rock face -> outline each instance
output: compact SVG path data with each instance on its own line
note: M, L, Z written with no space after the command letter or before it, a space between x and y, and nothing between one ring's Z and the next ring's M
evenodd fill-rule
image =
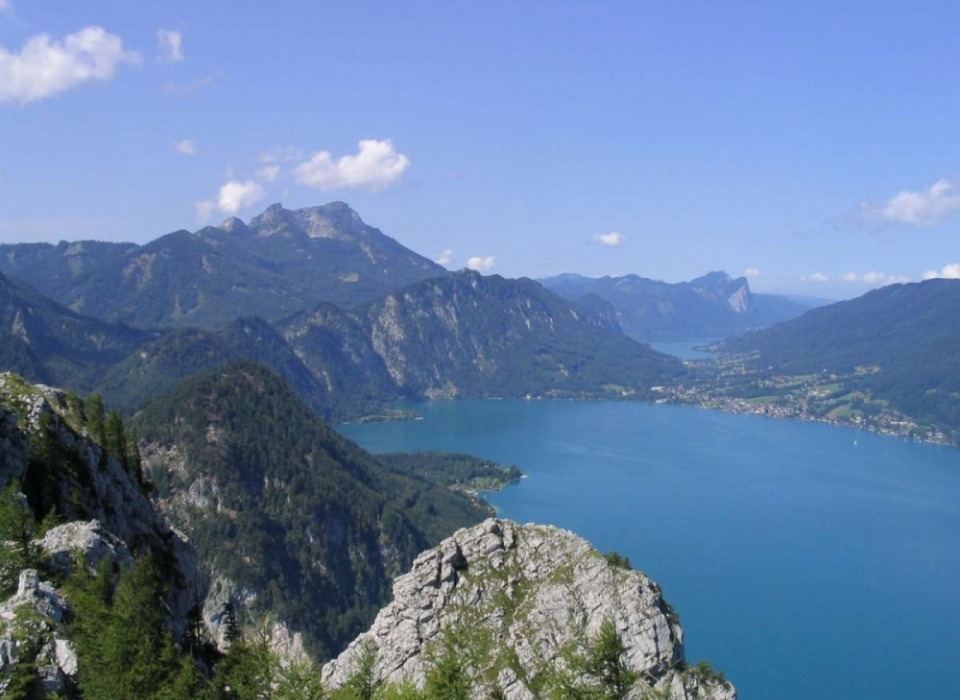
M346 312L326 306L285 320L281 334L312 372L388 398L393 395L421 398L605 395L643 391L652 386L673 383L686 372L676 359L656 352L623 336L608 304L598 300L588 305L573 305L529 279L512 280L466 270L414 284Z
M381 611L372 627L322 670L325 683L340 687L363 666L364 658L376 651L373 673L377 681L423 683L431 663L450 636L473 641L463 647L476 697L487 697L496 687L512 700L536 698L545 678L558 671L577 672L569 660L583 654L604 625L612 622L624 647L623 662L639 676L630 696L639 698L653 687L663 697L680 700L689 697L730 700L736 697L733 687L714 674L684 666L683 635L677 619L655 583L641 573L611 564L584 540L568 532L551 527L517 524L494 518L459 532L416 558L411 571L395 580L393 602Z
M195 550L182 534L173 529L129 473L83 430L79 429L71 415L67 395L64 391L41 385L33 386L8 373L0 373L0 446L11 448L0 460L0 488L16 478L41 493L45 511L54 506L66 523L50 530L38 544L50 558L50 566L65 574L80 562L90 568L106 556L120 566L132 563L132 554L150 551L170 564L171 584L165 600L169 615L168 624L176 636L184 633L188 612L198 603L206 589ZM44 440L61 456L46 473L30 469L29 443Z
M49 583L40 580L36 570L27 569L20 572L17 592L0 605L0 697L5 697L14 667L26 660L36 665L40 691L43 697L64 691L69 677L76 676L77 660L71 641L62 638L65 617L69 609L67 602Z

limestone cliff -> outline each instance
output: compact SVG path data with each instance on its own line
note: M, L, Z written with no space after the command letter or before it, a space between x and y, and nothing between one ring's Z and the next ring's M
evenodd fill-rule
M491 519L475 527L461 530L415 559L411 571L395 580L393 602L381 611L371 628L323 668L323 680L331 686L342 686L374 656L373 674L375 681L422 683L441 651L453 643L477 697L492 697L492 693L514 700L538 698L559 678L588 687L594 682L576 661L589 655L589 647L604 625L612 623L623 646L623 664L637 677L628 697L643 698L734 700L735 690L720 674L684 664L683 635L678 620L656 584L643 574L607 560L580 537L559 529Z

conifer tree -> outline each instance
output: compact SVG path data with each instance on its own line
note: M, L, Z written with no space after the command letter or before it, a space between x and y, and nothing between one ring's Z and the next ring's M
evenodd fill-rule
M88 397L86 411L87 424L86 426L92 438L104 448L106 444L105 423L105 412L102 397L98 392L94 392Z

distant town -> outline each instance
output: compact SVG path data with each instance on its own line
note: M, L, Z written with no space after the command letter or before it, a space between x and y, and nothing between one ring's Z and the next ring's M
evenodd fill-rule
M888 401L875 398L863 391L851 388L856 377L879 371L876 367L858 367L853 374L844 375L827 372L798 375L770 374L751 368L750 357L734 355L715 360L690 360L685 363L699 374L694 384L653 388L661 396L654 402L665 404L690 405L734 413L819 422L864 429L882 434L931 443L951 444L949 436L935 426L920 422L893 409Z

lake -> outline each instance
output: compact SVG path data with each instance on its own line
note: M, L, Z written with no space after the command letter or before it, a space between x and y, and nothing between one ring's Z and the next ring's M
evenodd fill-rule
M519 466L529 478L489 498L503 517L558 525L583 535L602 551L618 550L659 583L681 617L689 662L705 658L737 685L742 700L843 699L960 698L960 450L915 443L844 428L722 413L693 408L624 402L574 401L467 400L416 404L423 420L340 426L343 433L373 452L426 450L461 451Z

